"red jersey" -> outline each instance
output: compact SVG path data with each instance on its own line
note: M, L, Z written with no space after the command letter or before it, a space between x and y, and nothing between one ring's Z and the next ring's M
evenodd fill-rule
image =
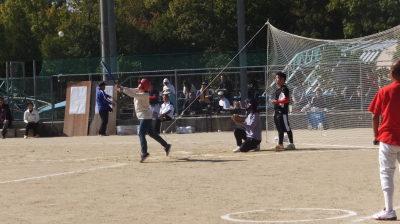
M395 81L390 84L380 89L374 98L369 107L369 111L375 115L379 115L382 117L380 126L379 127L377 140L386 144L400 146L400 81Z

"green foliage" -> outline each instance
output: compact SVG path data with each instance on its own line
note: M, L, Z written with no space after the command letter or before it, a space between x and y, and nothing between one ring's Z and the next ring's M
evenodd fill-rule
M237 51L236 0L115 0L117 23L117 45L119 56L119 65L122 70L165 67L159 65L167 61L171 68L186 66L220 66L231 57L230 53L220 53ZM13 60L42 60L70 58L94 58L97 64L100 56L99 0L0 0L0 74L3 73L3 62ZM300 35L316 38L331 39L360 37L387 29L400 23L400 2L392 0L252 0L246 0L246 10L247 40L268 20L278 28ZM266 47L266 35L262 33L249 47L249 51L263 52ZM249 64L259 64L265 61L265 55L250 54ZM150 57L142 55L174 53L169 56L158 57L163 59L151 61ZM57 35L60 30L66 34L62 37ZM97 70L98 65L88 67ZM172 63L173 59L182 61ZM126 55L138 55L133 58ZM181 58L176 55L186 55Z

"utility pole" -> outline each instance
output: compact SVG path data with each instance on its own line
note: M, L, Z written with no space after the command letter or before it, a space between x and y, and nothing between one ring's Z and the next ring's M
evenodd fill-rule
M112 74L117 71L117 61L116 40L115 17L115 4L114 0L100 0L101 34L101 46L102 60L110 69ZM107 71L103 66L103 80L106 81L107 79Z
M238 46L239 52L245 45L246 41L246 37L245 10L245 6L244 1L246 0L237 0L237 18L238 40ZM247 74L247 68L246 70L247 62L247 50L245 49L240 53L239 57L240 73L240 92L242 105L244 104L244 100L246 100L248 96Z

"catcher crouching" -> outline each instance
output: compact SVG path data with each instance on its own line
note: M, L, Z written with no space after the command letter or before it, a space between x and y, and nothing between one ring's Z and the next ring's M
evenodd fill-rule
M257 151L260 150L260 145L262 138L261 131L261 124L260 115L258 109L258 105L255 99L251 99L253 100L248 100L246 104L246 108L247 116L243 117L236 114L234 114L231 118L234 123L239 126L234 131L234 135L236 140L237 146L232 152L247 152L251 150Z

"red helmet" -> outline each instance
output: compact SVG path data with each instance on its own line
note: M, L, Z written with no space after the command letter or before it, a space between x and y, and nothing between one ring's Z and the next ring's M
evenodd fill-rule
M143 91L149 91L150 85L150 81L146 79L141 79L139 83L139 84L138 88Z

